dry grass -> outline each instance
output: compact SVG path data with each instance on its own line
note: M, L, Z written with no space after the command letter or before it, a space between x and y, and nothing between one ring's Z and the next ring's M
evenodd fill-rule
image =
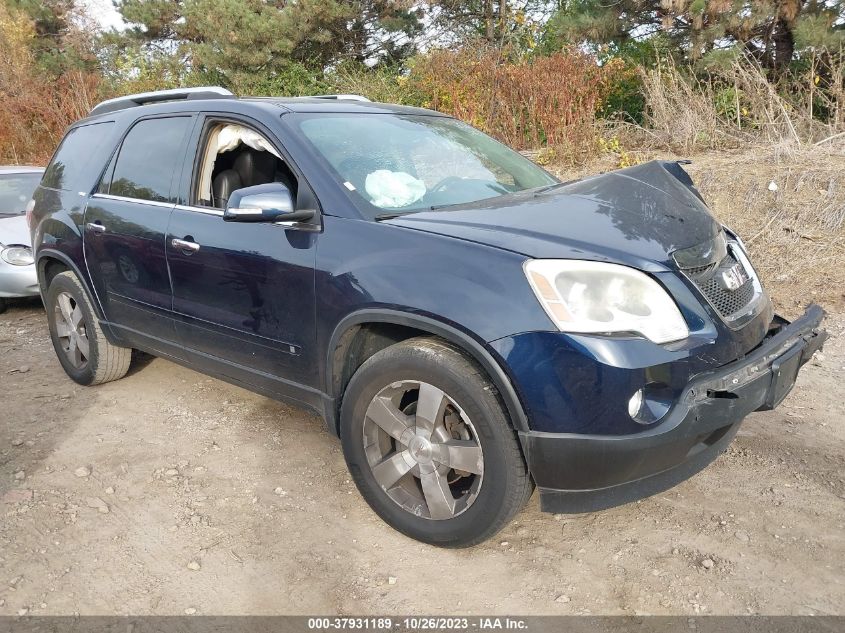
M845 98L840 90L829 89L823 92L815 86L814 76L789 78L779 87L770 82L763 71L755 62L740 58L722 71L710 75L704 80L681 71L670 61L653 70L641 73L647 106L645 127L620 123L615 133L625 139L626 145L687 154L711 150L741 149L751 143L787 144L799 147L825 143L832 137L845 132ZM823 103L830 115L827 123L814 118L814 104Z
M682 153L690 153L697 150L733 148L741 146L743 133L717 112L713 87L680 73L673 65L643 74L643 85L647 106L646 129L637 129L635 125L628 128L629 134L640 137L635 144L639 147L655 146Z
M812 301L840 311L845 301L845 150L834 148L823 151L818 148L785 151L780 146L736 153L697 157L689 171L716 215L742 236L767 287L781 309L793 314L802 306ZM770 191L770 183L774 183L778 189Z

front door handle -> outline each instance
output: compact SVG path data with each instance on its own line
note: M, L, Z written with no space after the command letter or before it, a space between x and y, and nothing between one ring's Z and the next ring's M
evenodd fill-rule
M187 254L197 252L200 248L200 244L187 240L174 238L171 241L172 246L177 249L181 250Z
M86 228L92 232L98 234L104 233L106 231L106 227L102 224L98 222L91 222L86 224Z

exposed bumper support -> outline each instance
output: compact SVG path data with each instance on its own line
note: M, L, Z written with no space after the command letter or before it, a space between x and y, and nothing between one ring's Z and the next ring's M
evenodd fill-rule
M694 378L664 420L653 428L633 435L611 436L522 432L520 436L532 475L540 490L542 511L568 513L596 511L646 497L670 488L704 468L724 450L736 433L742 420L751 412L775 408L791 390L799 370L824 343L828 334L819 328L825 312L818 306L812 304L802 317L790 324L776 316L769 336L748 355L715 371Z

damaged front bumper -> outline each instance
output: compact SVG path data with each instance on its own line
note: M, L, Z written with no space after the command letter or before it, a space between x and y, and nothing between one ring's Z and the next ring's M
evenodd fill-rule
M828 334L819 328L825 312L818 306L812 304L803 316L791 323L776 316L765 340L743 358L693 378L662 422L653 429L630 435L616 436L528 431L519 434L531 473L540 491L541 509L548 512L563 513L589 512L623 504L661 492L688 478L712 462L730 443L744 418L753 411L773 409L785 398L794 384L799 370L824 343Z

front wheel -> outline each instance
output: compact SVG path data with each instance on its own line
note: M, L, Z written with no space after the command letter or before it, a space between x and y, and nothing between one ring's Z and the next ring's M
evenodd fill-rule
M341 414L341 436L347 464L359 490L376 513L395 529L419 541L446 547L467 547L492 537L523 507L533 488L520 448L494 387L479 366L456 349L435 339L416 338L388 347L368 359L353 376L344 395Z

